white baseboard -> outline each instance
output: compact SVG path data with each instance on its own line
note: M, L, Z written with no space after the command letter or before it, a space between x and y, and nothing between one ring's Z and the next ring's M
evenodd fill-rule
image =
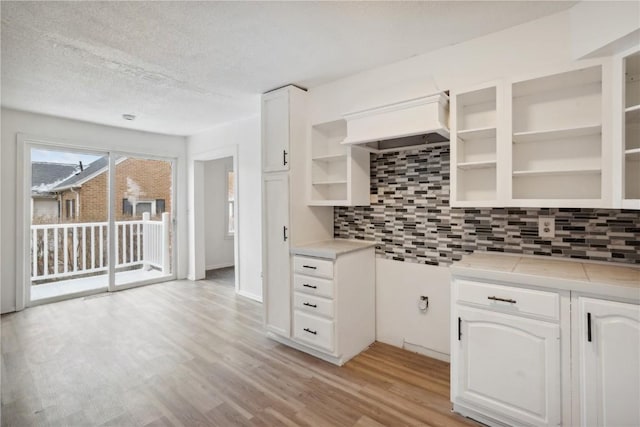
M235 265L234 262L230 262L232 263L223 263L211 265L206 266L205 269L206 271L211 270L223 268L232 267Z
M450 363L450 355L434 350L426 348L422 346L405 342L403 346L404 349L419 354L439 360Z
M251 299L260 303L262 303L263 302L261 294L260 296L244 291L240 290L237 290L236 293L238 295Z

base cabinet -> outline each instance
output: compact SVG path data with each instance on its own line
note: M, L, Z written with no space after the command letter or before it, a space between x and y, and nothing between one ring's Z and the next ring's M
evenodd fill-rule
M456 412L492 426L550 426L623 427L640 426L640 305L637 298L626 297L616 301L574 290L558 290L515 283L490 282L485 278L454 275L452 285L451 372L451 398Z
M459 306L455 310L457 317L454 322L457 328L452 347L452 399L454 404L466 406L483 412L508 425L557 426L561 422L560 328L558 324L482 309Z
M579 342L581 393L581 425L586 426L620 427L627 426L640 426L640 305L582 297L578 301Z

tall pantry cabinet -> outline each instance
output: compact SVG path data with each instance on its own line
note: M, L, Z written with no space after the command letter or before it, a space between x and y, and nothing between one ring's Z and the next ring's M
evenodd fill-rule
M263 297L266 329L270 332L286 338L291 337L291 261L290 248L297 245L330 239L333 237L333 207L309 207L306 203L307 180L306 161L308 156L306 91L294 86L286 86L263 95L261 103L262 151L263 225L262 238L263 258Z

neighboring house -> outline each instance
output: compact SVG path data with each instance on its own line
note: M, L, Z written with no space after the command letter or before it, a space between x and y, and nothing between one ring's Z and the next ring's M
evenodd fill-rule
M117 161L115 169L117 214L116 221L142 217L143 212L149 212L153 218L171 210L171 163L164 161L128 158ZM107 178L108 158L102 157L80 170L74 165L74 173L46 188L47 191L37 193L40 201L46 197L50 204L46 206L53 212L54 200L56 216L46 222L70 223L75 222L104 222L108 220L107 215L108 191ZM45 209L43 203L39 202L39 212Z
M32 219L32 223L46 223L57 222L60 215L60 207L58 197L56 193L52 192L52 189L62 182L74 175L78 170L79 166L75 164L54 163L46 162L32 162L32 190L31 197Z

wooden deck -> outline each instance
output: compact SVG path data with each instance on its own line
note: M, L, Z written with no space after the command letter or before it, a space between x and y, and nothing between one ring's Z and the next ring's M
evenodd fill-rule
M232 287L209 281L176 281L35 307L2 317L2 425L23 427L41 425L68 426L294 426L399 426L403 425L442 426L478 425L450 412L448 364L379 343L340 368L267 339L262 328L262 308L260 304L234 295Z

